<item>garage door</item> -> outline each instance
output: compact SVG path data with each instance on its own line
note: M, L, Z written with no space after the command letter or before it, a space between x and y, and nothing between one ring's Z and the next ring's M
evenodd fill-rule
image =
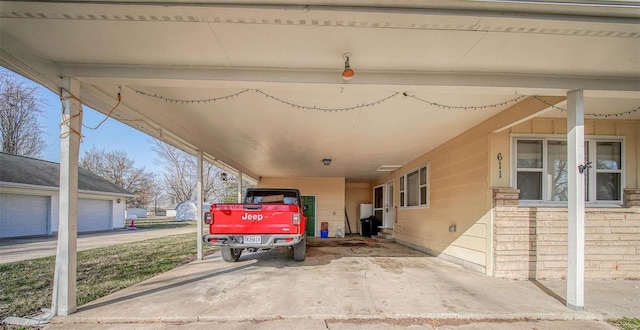
M112 202L108 200L82 199L78 199L78 232L109 230L112 229Z
M46 196L37 196L10 194L0 194L0 237L17 237L22 236L45 235L49 234L50 219L49 218L50 210L50 197Z

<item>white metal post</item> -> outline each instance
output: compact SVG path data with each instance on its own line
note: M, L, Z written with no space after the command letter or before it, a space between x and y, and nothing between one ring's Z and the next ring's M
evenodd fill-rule
M197 212L198 214L196 218L197 224L197 260L203 260L203 244L202 240L203 232L203 200L204 196L203 189L203 153L200 149L197 153Z
M243 179L243 175L242 172L238 172L238 203L242 203L242 189L243 185L242 183Z
M568 172L568 259L567 282L567 307L577 311L584 311L584 252L585 246L584 237L585 215L585 185L584 176L588 172L580 173L579 166L585 164L584 145L584 107L583 90L577 90L567 93L567 108Z
M81 102L76 98L80 93L80 85L78 79L63 77L62 103L61 130L59 201L59 223L52 304L52 315L68 315L75 312L77 308L76 291L77 231L78 166L79 149L81 136L82 116Z

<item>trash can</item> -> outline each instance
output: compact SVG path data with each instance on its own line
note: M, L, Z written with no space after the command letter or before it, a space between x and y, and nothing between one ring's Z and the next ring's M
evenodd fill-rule
M321 222L321 238L328 238L328 222Z
M321 230L324 231L328 231L328 222L321 222Z
M361 225L361 236L367 237L371 237L371 233L372 227L371 228L372 223L371 221L371 217L367 218L360 219Z
M370 217L371 221L371 236L377 236L380 229L379 227L382 226L382 221L374 216L372 216Z

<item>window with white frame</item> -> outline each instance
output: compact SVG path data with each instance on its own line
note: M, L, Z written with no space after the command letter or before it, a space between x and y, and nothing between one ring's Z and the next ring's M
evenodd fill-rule
M529 201L562 202L568 200L567 153L567 143L565 139L554 137L544 138L528 137L514 138L515 154L515 185L520 191L519 200ZM595 139L585 139L585 162L591 162L592 168L585 171L585 201L590 202L610 201L619 202L622 198L623 162L622 150L623 146L622 140L593 138Z
M428 165L425 165L400 177L400 206L405 207L428 206L429 199L428 196Z

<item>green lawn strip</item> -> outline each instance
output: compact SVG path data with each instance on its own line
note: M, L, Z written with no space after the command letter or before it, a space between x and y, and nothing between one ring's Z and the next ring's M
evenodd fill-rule
M631 318L625 317L621 319L611 320L608 322L616 326L621 329L626 330L640 330L640 319L638 318Z
M158 229L169 228L192 227L196 228L196 221L177 221L173 219L167 219L169 220L161 219L139 219L134 222L135 227L139 229ZM125 222L125 227L130 226L130 222Z
M193 234L183 234L89 250L78 252L77 269L77 296L79 306L101 297L148 279L156 275L195 260L197 249ZM8 316L29 316L37 313L40 308L50 307L52 291L55 257L46 257L37 259L0 265L0 281L2 288L0 292L0 320ZM212 254L215 248L205 245L205 254Z

